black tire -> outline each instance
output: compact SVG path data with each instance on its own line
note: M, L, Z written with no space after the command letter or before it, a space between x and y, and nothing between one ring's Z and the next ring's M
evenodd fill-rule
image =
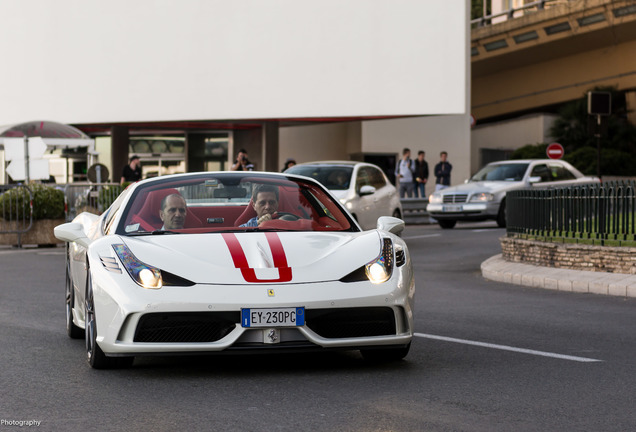
M506 205L505 198L501 203L497 217L496 221L498 226L501 228L505 228L506 226Z
M87 358L88 363L92 368L99 369L121 368L130 367L134 361L134 357L107 357L99 346L96 340L97 334L96 320L94 302L92 283L90 273L90 268L87 268L87 277L85 305L85 335Z
M69 337L73 339L80 339L84 337L84 330L77 326L73 321L73 317L72 310L75 306L75 294L71 280L70 273L70 254L67 242L66 249L66 276L65 299L66 323L66 330Z
M454 228L457 222L456 220L438 220L438 223L441 228L446 229L450 229Z
M408 355L410 349L411 343L410 343L405 347L400 348L378 349L365 349L361 350L361 354L366 361L375 362L390 362L402 360L404 358Z

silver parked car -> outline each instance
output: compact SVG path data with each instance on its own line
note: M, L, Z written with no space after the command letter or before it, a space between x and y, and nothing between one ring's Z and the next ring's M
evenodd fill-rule
M573 184L590 183L599 183L599 178L585 176L570 164L560 160L542 159L540 160L514 160L495 162L488 164L479 171L464 184L440 190L430 195L427 210L430 216L436 219L442 228L453 228L457 221L478 221L490 219L496 220L500 227L506 227L506 192L529 187L540 187L544 188L566 186Z
M378 217L385 216L402 217L402 209L397 189L391 183L379 167L373 164L353 161L320 161L316 162L298 164L287 169L285 173L301 175L316 179L326 187L346 208L365 230L375 229Z

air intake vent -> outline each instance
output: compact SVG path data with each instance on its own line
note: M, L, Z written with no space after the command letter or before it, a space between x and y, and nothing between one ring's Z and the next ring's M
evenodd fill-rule
M398 247L396 247L396 266L399 267L404 265L406 261L405 254L404 250Z
M181 312L179 313L152 313L146 314L140 318L134 337L134 342L165 343L191 343L212 342L220 340L232 331L240 320L240 312L195 312L189 313Z
M100 255L100 260L103 266L109 271L122 274L122 271L119 266L117 260L113 257L101 257Z
M326 338L346 338L379 336L396 334L396 329L395 316L393 310L387 307L366 307L364 308L322 309L316 309L306 310L306 324L309 328L320 336Z

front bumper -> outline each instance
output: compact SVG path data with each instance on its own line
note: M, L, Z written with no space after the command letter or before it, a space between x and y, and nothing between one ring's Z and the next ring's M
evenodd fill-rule
M121 277L101 271L93 280L99 346L107 356L209 353L238 350L285 349L302 351L309 349L356 349L364 347L406 346L413 336L413 307L414 285L412 276L397 272L388 282L378 285L363 282L345 283L337 281L311 284L262 284L223 286L213 285L197 285L190 287L164 287L159 290L146 290L129 281L126 286L113 289L113 280ZM243 328L240 322L241 308L305 307L306 321L304 326L277 328ZM318 317L322 311L342 311L341 316L350 315L349 311L358 311L368 327L376 324L365 311L380 311L394 321L391 330L368 330L339 333L319 324ZM180 336L159 338L159 342L149 342L152 338L140 337L140 324L152 317L154 330L163 326L173 334L191 331L191 327L198 331L201 325L175 324L174 317L195 317L204 321L214 321L213 315L223 317L221 328L212 330L208 341L200 341L195 338ZM274 342L269 335L273 329L276 335Z
M499 209L499 202L491 202L489 203L467 203L439 204L427 204L427 213L432 217L439 220L477 220L496 219Z

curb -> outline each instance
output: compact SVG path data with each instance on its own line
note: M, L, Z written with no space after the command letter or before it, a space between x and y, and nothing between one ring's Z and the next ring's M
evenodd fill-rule
M629 297L636 297L636 275L600 272L572 270L531 265L506 261L498 254L488 259L481 264L481 271L484 278L495 281L518 285L562 291Z

